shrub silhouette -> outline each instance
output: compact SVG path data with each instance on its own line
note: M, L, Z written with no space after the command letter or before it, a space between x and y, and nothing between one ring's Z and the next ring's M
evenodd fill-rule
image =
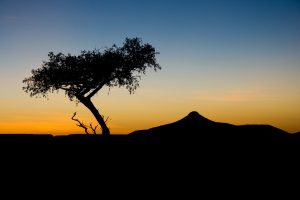
M153 46L147 43L145 45L140 38L126 38L123 46L119 47L115 45L102 51L98 50L88 51L83 51L77 56L69 54L66 55L62 53L55 54L52 52L48 53L49 60L43 63L40 68L32 70L32 76L23 80L24 85L23 90L33 96L46 97L48 93L52 93L56 91L63 90L71 101L75 100L81 103L89 109L92 113L101 127L103 135L110 135L110 131L103 117L94 105L91 100L104 86L111 87L118 86L127 88L131 95L139 86L140 74L145 74L147 68L153 68L155 71L161 69L160 65L157 63L156 56L158 53Z

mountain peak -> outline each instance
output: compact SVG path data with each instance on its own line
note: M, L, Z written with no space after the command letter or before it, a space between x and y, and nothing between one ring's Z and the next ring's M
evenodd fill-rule
M195 120L209 120L207 119L201 115L196 111L192 111L192 112L188 114L186 118L192 119Z
M191 117L202 117L197 111L193 111L189 113L188 116Z

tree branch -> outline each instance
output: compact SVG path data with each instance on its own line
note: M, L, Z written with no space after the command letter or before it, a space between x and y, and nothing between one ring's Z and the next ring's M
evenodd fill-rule
M86 98L90 99L91 98L98 92L101 90L104 85L102 84L100 84L97 88L90 93Z
M96 131L99 125L98 125L94 127L93 127L92 123L90 123L90 127L95 135L98 133Z
M86 134L89 135L88 128L85 124L78 119L75 119L76 114L77 115L76 111L73 115L72 119L71 117L72 120L77 122L78 123L77 126L84 129ZM97 128L96 126L95 129ZM94 129L93 130L94 132Z
M68 91L68 89L63 87L60 87L61 90Z
M104 119L105 119L104 121L106 124L108 122L109 118L109 116L107 117L106 120L105 118L104 115L101 115L103 119Z
M91 90L90 88L85 88L87 89L83 89L80 93L81 96L83 96Z

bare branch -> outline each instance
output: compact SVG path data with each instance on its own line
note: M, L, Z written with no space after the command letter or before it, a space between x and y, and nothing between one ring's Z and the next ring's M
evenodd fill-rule
M100 116L104 119L105 124L106 123L110 120L109 115L105 120L105 116L103 115Z
M98 125L94 127L93 127L92 123L90 123L90 127L95 135L98 133L96 131L99 125Z
M85 133L89 135L88 128L85 124L78 119L75 119L75 116L78 114L75 112L72 117L71 119L74 121L76 121L78 123L77 126L84 129Z

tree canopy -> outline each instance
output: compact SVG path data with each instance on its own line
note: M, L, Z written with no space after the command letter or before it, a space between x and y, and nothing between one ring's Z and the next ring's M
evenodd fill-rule
M156 56L158 54L153 46L147 43L143 44L140 38L129 39L127 37L122 47L114 45L110 48L105 49L102 53L100 50L86 51L82 51L79 56L68 54L66 55L62 53L56 54L52 52L48 53L49 61L44 62L41 68L32 70L32 76L23 81L26 85L23 89L32 96L45 96L49 93L59 90L64 90L67 96L72 100L76 97L84 97L91 98L101 89L105 86L111 87L116 86L120 87L125 86L129 91L131 93L135 91L139 85L140 76L136 74L145 74L147 68L152 68L155 70L161 69L160 65L157 63Z

